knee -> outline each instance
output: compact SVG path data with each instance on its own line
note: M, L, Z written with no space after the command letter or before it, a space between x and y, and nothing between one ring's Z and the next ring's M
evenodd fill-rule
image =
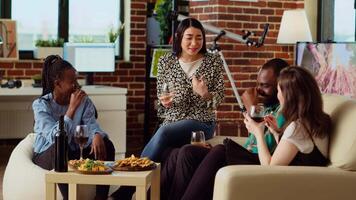
M160 143L166 140L167 136L168 132L169 134L169 129L167 127L163 126L164 127L159 128L152 138L151 140L155 142L156 143Z
M210 154L225 154L225 146L223 144L219 144L215 146L211 149Z
M178 160L187 161L194 160L196 156L197 155L193 152L195 152L196 148L202 148L200 147L196 147L198 146L187 144L189 145L184 145L184 146L180 148L178 155Z

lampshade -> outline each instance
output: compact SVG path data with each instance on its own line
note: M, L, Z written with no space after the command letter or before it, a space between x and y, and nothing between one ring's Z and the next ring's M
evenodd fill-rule
M277 43L280 44L294 44L297 42L311 42L312 38L310 30L309 25L305 11L302 9L298 9L294 10L288 10L284 11L282 18L280 27L277 39Z

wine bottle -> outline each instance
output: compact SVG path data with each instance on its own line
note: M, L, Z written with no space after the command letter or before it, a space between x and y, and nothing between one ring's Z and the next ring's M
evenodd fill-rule
M60 116L59 125L59 131L56 133L55 138L55 171L58 172L67 172L68 170L68 138L67 134L64 129L64 116Z

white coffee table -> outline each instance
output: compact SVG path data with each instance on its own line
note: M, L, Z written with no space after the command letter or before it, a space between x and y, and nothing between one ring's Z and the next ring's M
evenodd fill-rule
M77 184L104 185L115 185L136 186L136 200L146 200L147 198L146 194L149 187L151 187L151 200L160 200L160 164L157 164L157 167L155 169L148 171L127 172L121 171L115 171L111 174L107 175L95 175L79 174L72 171L61 173L56 172L52 171L48 172L45 177L46 181L46 200L56 200L56 183L64 183L68 184L69 188L69 200L73 200L77 199Z

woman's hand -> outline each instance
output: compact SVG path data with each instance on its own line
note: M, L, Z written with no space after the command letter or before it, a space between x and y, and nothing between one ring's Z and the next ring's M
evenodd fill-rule
M91 147L91 151L90 154L94 153L94 155L95 159L102 160L106 160L106 149L104 141L102 136L101 135L96 133L93 139Z
M67 111L66 114L69 118L73 119L75 112L83 100L87 95L83 90L77 89L76 91L71 94L69 106Z
M275 117L272 115L268 115L264 117L264 121L266 122L266 126L267 126L271 133L278 135L280 134L280 130L277 125L277 121Z
M172 107L173 103L173 99L174 95L175 94L171 93L167 95L162 95L158 97L158 98L163 106L166 108L168 108Z
M200 96L204 99L209 99L210 95L208 91L208 89L205 78L204 77L200 77L198 78L195 76L193 76L192 79L193 92L194 92Z
M268 115L264 117L265 124L269 130L273 135L275 139L277 144L279 143L280 133L281 135L281 131L279 128L278 129L277 122L276 118L272 115Z
M245 118L244 121L245 125L247 129L251 134L255 135L256 138L262 136L264 136L264 128L265 122L263 122L259 123L255 122L246 112L243 114Z

